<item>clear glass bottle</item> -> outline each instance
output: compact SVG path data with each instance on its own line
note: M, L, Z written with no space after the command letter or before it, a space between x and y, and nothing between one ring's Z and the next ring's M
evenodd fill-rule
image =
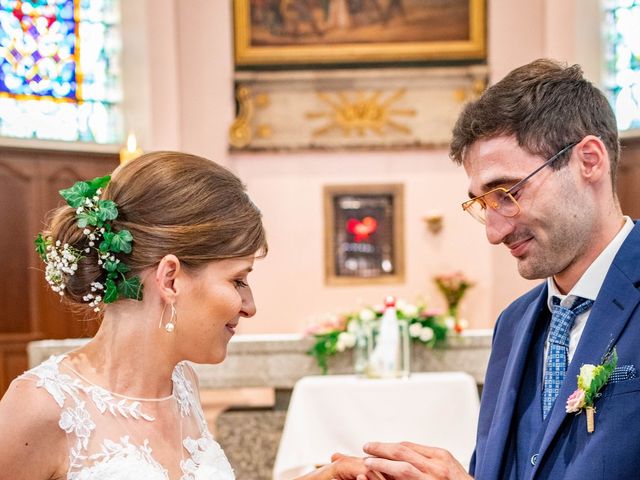
M367 342L368 356L366 375L371 378L394 378L407 377L410 372L410 353L408 325L406 321L398 319L395 303L395 298L388 296L385 300L385 312L377 325L370 329Z

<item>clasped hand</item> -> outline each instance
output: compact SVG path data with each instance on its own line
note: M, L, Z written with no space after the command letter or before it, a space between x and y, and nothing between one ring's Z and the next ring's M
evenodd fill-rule
M468 480L472 479L461 464L446 450L438 448L425 446L409 442L395 443L370 442L364 446L364 452L371 456L364 459L364 465L367 470L364 474L361 469L350 471L350 467L355 466L358 462L353 462L353 457L347 457L335 453L331 460L336 465L342 465L336 471L335 480Z

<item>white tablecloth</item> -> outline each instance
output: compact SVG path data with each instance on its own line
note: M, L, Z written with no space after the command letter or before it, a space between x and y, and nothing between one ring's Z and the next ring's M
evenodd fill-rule
M474 448L479 404L476 383L470 375L460 372L441 373L416 373L405 379L367 379L344 375L312 376L301 379L294 387L274 468L274 480L288 480L307 472L317 465L328 463L333 452L363 456L362 447L368 440L389 442L408 441L448 449L463 465L467 466Z

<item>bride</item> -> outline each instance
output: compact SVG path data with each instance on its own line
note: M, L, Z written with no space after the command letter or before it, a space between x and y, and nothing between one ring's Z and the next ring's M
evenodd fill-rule
M35 242L45 265L45 279L67 304L95 312L103 318L98 333L88 344L67 354L53 357L14 380L0 403L0 477L13 479L134 480L230 480L235 476L222 450L209 433L199 400L197 378L186 360L198 363L222 363L227 347L241 319L252 317L256 311L248 280L255 258L266 255L267 244L259 210L249 199L240 180L228 170L206 159L174 152L149 153L118 168L112 175L80 183L60 192L68 204L55 211L47 229ZM360 459L338 456L334 462L311 473L307 480L366 479L367 471Z

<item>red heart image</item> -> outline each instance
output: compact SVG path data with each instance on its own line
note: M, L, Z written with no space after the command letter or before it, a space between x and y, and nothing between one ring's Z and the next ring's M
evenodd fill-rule
M348 232L354 235L354 242L361 242L369 239L369 236L376 231L378 224L377 220L373 217L367 216L360 221L355 218L350 218L347 222L346 226Z

